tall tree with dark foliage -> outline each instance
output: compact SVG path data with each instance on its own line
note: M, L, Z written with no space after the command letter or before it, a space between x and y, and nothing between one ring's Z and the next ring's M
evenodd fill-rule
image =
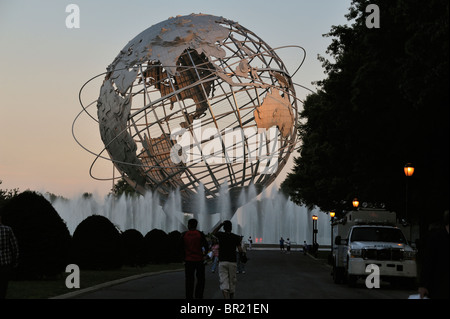
M302 143L294 168L280 187L297 203L318 207L325 211L347 209L353 197L357 197L363 202L384 203L387 208L410 220L424 224L439 219L444 209L448 208L449 198L449 93L448 38L449 2L445 0L420 1L416 0L353 0L347 17L351 25L335 26L324 36L332 38L327 51L331 59L320 57L327 77L318 83L318 92L307 96L302 113L299 133ZM380 11L380 28L367 28L366 21L369 14L365 11L369 4L376 4ZM414 175L407 180L403 172L403 166L410 161L416 168ZM408 216L406 216L406 200L408 200Z

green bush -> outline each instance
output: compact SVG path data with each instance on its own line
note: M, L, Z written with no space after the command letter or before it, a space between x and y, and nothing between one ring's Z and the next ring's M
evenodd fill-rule
M149 262L158 264L161 263L168 263L170 254L169 249L169 237L163 230L157 229L153 229L145 235L144 240L145 238L145 246L146 252Z
M72 244L72 253L71 258L72 262L78 265L82 269L104 270L111 269L116 269L122 267L123 251L123 246L121 234L108 218L98 215L91 215L82 221L76 228L73 235Z
M135 266L142 266L146 264L147 260L145 253L145 242L144 237L141 232L135 229L128 229L122 233L122 237L124 248L124 253L123 257L124 257L123 261L124 265Z
M55 276L65 271L65 268L68 263L68 254L70 249L71 239L70 233L65 223L50 203L41 195L35 192L29 191L25 191L7 201L2 209L2 222L12 228L17 239L19 247L19 263L15 273L16 279L38 279Z
M183 260L183 256L184 254L182 250L181 239L181 233L178 231L173 231L168 234L168 238L169 260L167 261L176 263L184 261Z

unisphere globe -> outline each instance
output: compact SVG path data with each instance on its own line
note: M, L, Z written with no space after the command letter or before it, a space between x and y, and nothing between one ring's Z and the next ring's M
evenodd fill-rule
M296 125L298 118L298 101L290 74L276 52L258 36L237 23L222 17L200 14L193 14L168 19L145 30L129 42L108 67L97 103L99 125L101 137L109 156L124 179L140 193L150 190L158 193L161 199L167 199L171 192L177 189L182 199L183 212L192 212L194 199L199 194L205 197L210 212L217 211L217 203L224 190L231 196L232 209L237 209L237 193L253 184L258 193L273 182L285 164L296 143Z

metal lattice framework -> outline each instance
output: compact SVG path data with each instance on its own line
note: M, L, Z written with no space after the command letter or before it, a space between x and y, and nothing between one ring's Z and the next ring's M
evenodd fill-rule
M253 184L260 190L272 182L284 166L297 141L296 126L298 119L298 101L290 74L276 52L254 33L232 21L208 15L191 15L167 20L148 29L140 34L127 45L109 67L97 101L98 119L102 139L109 156L125 180L143 194L148 189L158 192L162 199L166 199L173 190L178 189L183 200L183 211L192 211L192 200L202 186L208 202L214 203L224 185L232 194Z

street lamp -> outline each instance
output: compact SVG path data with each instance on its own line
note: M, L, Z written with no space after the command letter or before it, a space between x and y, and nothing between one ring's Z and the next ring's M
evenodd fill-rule
M352 202L352 204L354 208L358 208L359 204L359 200L356 198L354 198Z
M317 235L318 231L317 228L317 224L318 216L314 215L312 216L313 224L313 241L312 245L313 249L313 253L315 254L317 250Z
M407 177L411 177L414 173L414 168L411 163L409 163L404 166L404 172Z
M334 244L333 235L333 223L335 215L335 212L333 211L330 212L331 222L330 220L331 228L331 258L333 255Z
M414 170L415 170L411 163L407 163L404 167L404 173L406 177L406 181L405 202L405 218L407 221L408 215L408 177L410 177L414 174Z

